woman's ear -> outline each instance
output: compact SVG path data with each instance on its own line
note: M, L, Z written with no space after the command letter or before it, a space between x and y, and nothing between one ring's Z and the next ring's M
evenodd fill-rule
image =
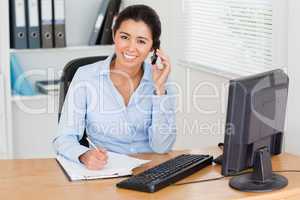
M153 51L160 48L160 40L156 40L158 41L154 41L153 44L151 51L152 50Z
M154 42L151 48L151 52L155 51L157 48L155 43Z

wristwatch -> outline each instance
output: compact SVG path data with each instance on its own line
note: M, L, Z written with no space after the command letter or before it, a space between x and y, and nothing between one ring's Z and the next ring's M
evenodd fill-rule
M158 95L156 90L154 88L153 93L154 95ZM167 95L167 90L165 90L164 95Z

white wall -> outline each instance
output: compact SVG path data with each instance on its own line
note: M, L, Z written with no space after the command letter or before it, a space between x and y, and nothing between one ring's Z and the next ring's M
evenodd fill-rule
M180 87L180 95L178 103L177 122L177 140L175 146L176 149L200 148L217 145L218 142L223 142L227 104L228 88L228 79L198 70L181 67L176 67L173 71L173 79Z
M15 125L13 130L14 136L14 159L18 159L20 158L24 159L29 158L47 158L54 157L52 142L54 137L58 131L57 122L58 104L58 96L54 95L49 95L45 97L30 98L21 100L12 100L12 110L14 125Z
M288 102L287 123L287 127L286 131L287 135L286 140L286 151L297 154L300 154L300 128L299 124L300 114L300 109L299 105L300 101L300 58L299 54L300 50L300 38L299 40L300 32L300 27L299 23L300 15L300 0L289 0L288 3L288 72L290 80L290 84Z
M11 117L10 94L10 86L9 67L9 39L8 41L9 32L8 28L9 26L8 17L9 19L8 8L8 1L0 1L0 76L2 76L2 83L0 80L0 104L1 102L0 109L0 149L0 158L10 158L12 155L12 144L11 123Z
M3 76L0 72L0 142L0 158L3 158L6 153L7 149L6 140L5 128L6 126L5 121L6 123L5 116L5 98L4 87L3 80Z
M66 38L67 46L81 46L88 45L89 39L94 27L98 12L101 5L102 0L88 0L88 2L87 2L80 0L65 0L65 4L66 8L65 10L66 20Z
M7 142L5 131L6 131L5 126L6 119L5 121L5 97L3 81L3 66L2 68L3 63L1 61L5 56L4 52L2 51L4 50L1 44L5 39L5 33L2 31L0 31L0 158L3 158L3 156L6 152L6 140ZM3 17L3 13L1 11L4 9L1 9L3 2L0 2L0 17ZM0 30L3 29L3 25L0 24Z

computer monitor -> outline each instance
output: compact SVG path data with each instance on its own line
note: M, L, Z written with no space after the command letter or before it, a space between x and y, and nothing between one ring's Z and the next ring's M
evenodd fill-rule
M243 170L253 167L253 172L246 174L233 177L230 181L230 186L241 191L271 191L286 186L288 182L286 178L272 172L271 156L276 155L281 153L287 101L289 80L288 77L282 70L279 69L255 75L230 81L227 114L223 152L222 169L222 174L225 176L235 175Z

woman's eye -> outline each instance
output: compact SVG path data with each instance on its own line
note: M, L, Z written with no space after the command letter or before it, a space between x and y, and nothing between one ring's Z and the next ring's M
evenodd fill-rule
M145 44L147 43L143 40L138 40L138 43L141 44Z
M121 35L121 39L128 39L128 37L123 35L122 37Z

